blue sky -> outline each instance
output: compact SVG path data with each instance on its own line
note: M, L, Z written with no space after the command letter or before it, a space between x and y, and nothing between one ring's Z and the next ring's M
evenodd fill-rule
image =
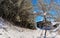
M32 0L32 3L34 7L34 11L38 12L39 11L41 10L38 10L37 4L37 0ZM44 20L43 19L43 17L39 16L38 15L35 19L36 22ZM53 15L56 15L56 11L54 10L50 10L50 12L49 13ZM60 5L60 0L53 0L59 5ZM45 3L50 4L50 0L44 0Z
M35 5L37 4L37 0L32 0L32 4Z

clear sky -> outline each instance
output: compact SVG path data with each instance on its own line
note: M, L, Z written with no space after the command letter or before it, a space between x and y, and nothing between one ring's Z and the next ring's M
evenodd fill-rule
M32 0L32 3L34 7L34 11L36 11L37 12L41 10L38 10L37 4L37 0ZM43 19L43 17L39 16L38 15L35 19L36 22L44 20ZM54 10L50 10L50 12L49 13L53 15L56 15L56 11ZM60 5L60 0L53 0L59 5ZM50 2L50 0L44 0L45 3L49 4Z

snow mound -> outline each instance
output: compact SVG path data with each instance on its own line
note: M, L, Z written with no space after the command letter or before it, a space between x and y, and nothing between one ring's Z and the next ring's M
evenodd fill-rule
M40 29L36 30L32 30L24 28L13 26L14 25L10 23L1 19L0 20L0 38L44 38L44 33L45 31ZM50 38L60 38L60 35L56 32L47 31L47 36L45 37Z

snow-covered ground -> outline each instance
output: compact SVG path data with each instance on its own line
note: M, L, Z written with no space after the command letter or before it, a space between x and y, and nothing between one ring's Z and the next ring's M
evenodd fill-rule
M0 38L44 38L44 30L39 29L35 30L32 30L24 28L13 26L14 25L6 21L4 21L1 17L0 19ZM50 38L60 38L60 34L59 36L58 32L47 31L47 36L45 37Z

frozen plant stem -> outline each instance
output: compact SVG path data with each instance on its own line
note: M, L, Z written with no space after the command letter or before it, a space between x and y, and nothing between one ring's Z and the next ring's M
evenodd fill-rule
M46 36L47 30L45 30L44 38L46 38Z

